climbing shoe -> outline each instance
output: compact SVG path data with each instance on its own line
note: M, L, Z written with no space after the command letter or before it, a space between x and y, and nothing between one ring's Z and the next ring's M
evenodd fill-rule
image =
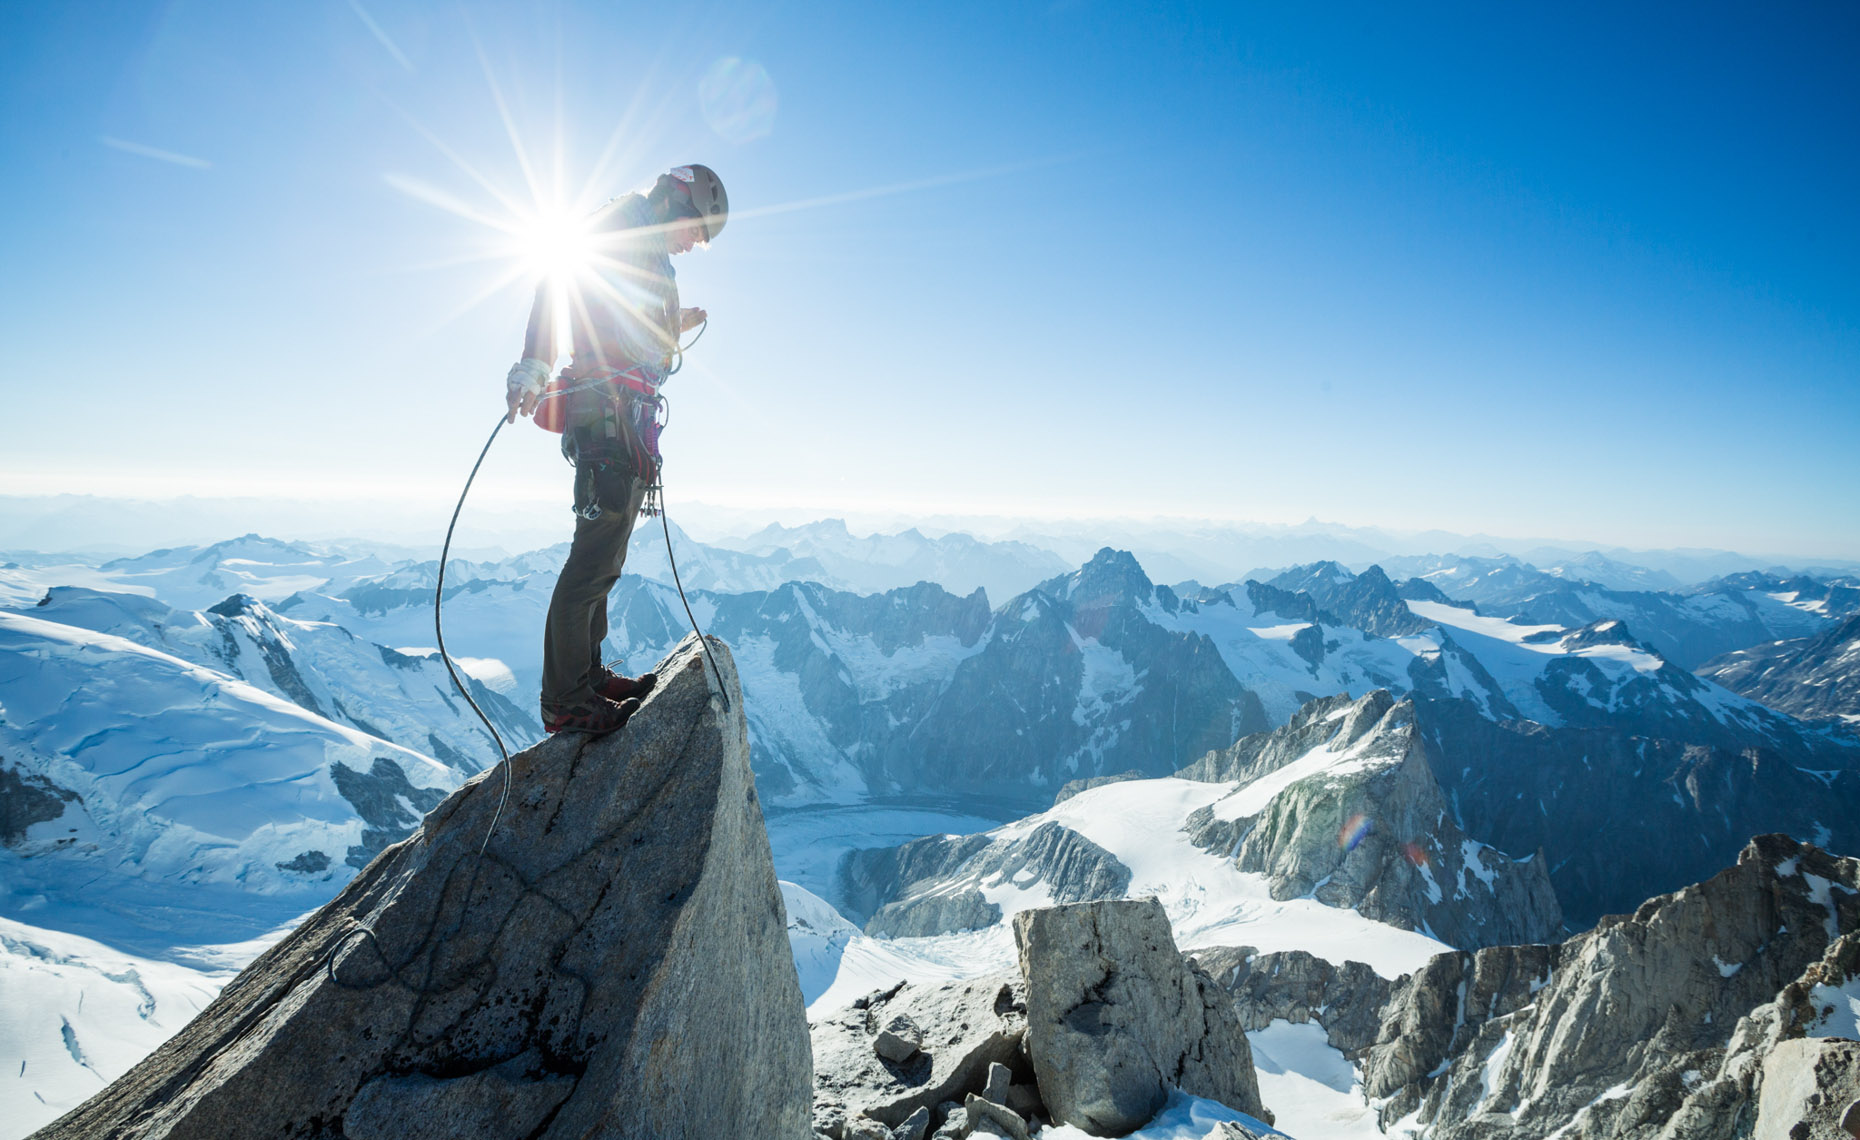
M586 702L569 706L544 703L542 707L542 718L546 732L579 732L597 736L607 734L620 729L640 706L640 701L631 698L619 702L597 696Z
M613 701L624 701L630 698L643 699L652 689L656 682L656 673L648 671L635 678L628 678L603 666L597 670L592 680L593 689L600 696Z

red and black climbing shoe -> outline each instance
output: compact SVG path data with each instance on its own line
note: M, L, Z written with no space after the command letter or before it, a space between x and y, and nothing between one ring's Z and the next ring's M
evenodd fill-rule
M542 713L545 730L550 733L577 732L598 736L619 730L640 706L640 701L631 698L617 702L598 695L589 701L571 706L543 704Z
M601 666L592 679L594 691L600 696L613 701L624 701L630 698L643 699L653 688L656 682L656 673L648 671L635 678L630 678Z

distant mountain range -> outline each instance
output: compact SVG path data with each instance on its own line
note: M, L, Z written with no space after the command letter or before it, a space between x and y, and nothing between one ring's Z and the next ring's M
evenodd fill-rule
M1772 707L1699 679L1678 663L1721 645L1739 648L1819 632L1860 602L1860 590L1841 582L1745 575L1681 593L1610 590L1502 560L1431 560L1422 575L1396 582L1374 565L1359 574L1331 561L1188 596L1153 582L1131 555L1105 549L1075 571L1052 577L994 607L982 588L962 597L930 582L868 595L807 581L742 589L802 560L774 540L789 537L844 563L932 566L938 556L985 556L984 546L903 536L881 550L832 526L800 534L769 530L751 551L720 551L685 541L687 589L707 630L735 644L752 695L757 769L775 803L945 790L1035 804L1069 780L1133 770L1160 776L1241 735L1282 725L1310 698L1375 689L1468 701L1491 721L1529 720L1550 730L1589 727L1719 749L1774 748L1802 757L1835 746ZM431 655L434 564L379 559L250 537L197 550L162 551L87 569L88 589L56 589L29 608L39 616L129 638L247 678L306 708L473 771L491 756ZM541 619L562 551L557 547L493 563L453 562L445 607L450 643L508 736L531 738ZM681 604L654 574L665 545L641 534L614 602L613 657L636 663L656 659L688 628ZM187 611L97 588L104 584L192 603ZM14 569L15 597L60 569ZM1026 570L1025 549L994 551Z

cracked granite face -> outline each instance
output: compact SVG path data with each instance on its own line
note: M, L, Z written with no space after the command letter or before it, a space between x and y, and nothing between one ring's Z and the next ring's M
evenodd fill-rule
M786 940L784 912L750 771L739 687L727 651L717 648L728 704L716 694L693 640L661 666L662 682L624 731L600 739L567 733L519 754L434 807L416 834L382 853L336 898L234 980L199 1018L135 1069L41 1134L46 1137L134 1135L338 1137L625 1137L802 1136L807 1125L812 1077L805 1013ZM406 788L353 774L344 792L371 821L409 811Z

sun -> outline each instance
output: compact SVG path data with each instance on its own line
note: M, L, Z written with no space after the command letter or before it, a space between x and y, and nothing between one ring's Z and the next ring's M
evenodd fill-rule
M592 267L596 258L594 225L588 213L563 206L550 205L524 212L508 230L510 253L527 276L559 285L566 285L580 278Z

